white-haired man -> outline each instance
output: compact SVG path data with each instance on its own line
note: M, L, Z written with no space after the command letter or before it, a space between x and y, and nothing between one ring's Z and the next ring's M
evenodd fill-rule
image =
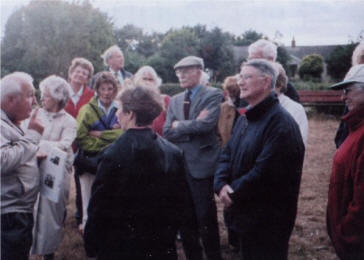
M33 114L30 119L27 133L26 135L20 127L20 122L29 117L32 111L32 107L35 103L34 89L31 76L22 72L16 72L4 77L1 81L1 133L0 137L1 153L1 260L28 259L29 251L32 243L33 211L34 204L38 194L39 189L40 179L37 162L37 158L38 144L44 129L42 125L36 117L37 113Z
M270 41L263 39L261 39L251 44L248 49L248 60L253 59L265 59L272 62L276 61L277 55L277 46L273 43ZM284 94L296 102L300 102L299 96L296 90L293 85L289 82L287 84L287 88Z
M223 150L219 158L214 181L214 189L224 206L227 226L239 235L242 259L287 259L288 249L288 242L294 225L297 209L297 202L304 156L304 146L298 126L286 110L281 107L274 91L276 79L276 71L269 61L260 59L247 61L242 67L239 77L240 97L244 99L249 103L245 117L239 117L234 128L232 136Z
M115 77L120 85L122 85L123 81L127 78L133 77L132 73L129 72L124 69L124 61L125 63L124 55L122 51L117 45L113 45L104 51L104 53L100 56L103 58L104 64L108 69ZM100 72L99 71L92 79L90 83L90 88L93 89L97 78L100 74Z

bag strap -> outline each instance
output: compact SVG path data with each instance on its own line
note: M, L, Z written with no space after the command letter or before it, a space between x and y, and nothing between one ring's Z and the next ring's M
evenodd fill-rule
M101 122L105 129L106 129L110 130L111 128L107 126L105 122L103 121L102 116L99 115L99 113L93 104L89 103L90 107L93 109L96 114L98 118Z

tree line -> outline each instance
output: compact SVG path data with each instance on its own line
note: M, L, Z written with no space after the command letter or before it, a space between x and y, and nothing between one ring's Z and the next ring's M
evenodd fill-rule
M1 41L1 72L3 76L13 71L24 71L30 73L37 82L49 75L54 74L66 77L68 67L73 57L85 57L93 63L96 72L104 69L100 54L111 45L116 44L123 49L125 57L125 68L133 73L141 66L146 64L155 68L157 72L165 82L177 82L172 66L181 58L188 55L196 55L202 57L205 62L205 67L211 71L213 81L220 82L227 76L238 72L241 61L234 61L232 46L246 46L265 36L253 30L245 31L238 37L217 27L208 30L205 25L187 26L177 29L171 29L165 33L144 33L142 28L129 24L119 28L114 25L112 20L108 15L93 7L89 1L77 2L67 2L60 0L52 1L32 0L29 4L15 11L9 18L6 24L4 35ZM336 60L340 60L348 51L344 48L339 50L337 55L332 58L334 66L328 66L329 73L333 70L335 79L342 77L341 69L344 65ZM286 67L290 57L283 45L278 47L278 61Z

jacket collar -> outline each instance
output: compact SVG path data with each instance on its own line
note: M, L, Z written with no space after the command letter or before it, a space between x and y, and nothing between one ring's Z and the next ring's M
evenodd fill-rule
M261 102L254 106L248 109L246 113L246 116L249 121L253 121L258 120L263 116L275 105L279 103L276 93L272 92L270 95Z
M345 115L342 118L342 120L346 122L348 125L350 131L354 131L364 124L364 105L363 105L358 108L354 110L350 111Z

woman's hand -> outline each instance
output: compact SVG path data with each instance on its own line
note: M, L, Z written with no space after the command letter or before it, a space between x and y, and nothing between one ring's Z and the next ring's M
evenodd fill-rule
M88 132L89 136L96 137L101 137L101 135L102 131L93 130Z

